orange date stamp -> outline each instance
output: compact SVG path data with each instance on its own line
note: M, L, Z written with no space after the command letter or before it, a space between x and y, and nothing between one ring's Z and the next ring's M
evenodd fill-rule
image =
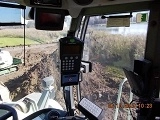
M150 103L145 104L143 103L130 103L132 104L126 103L122 103L116 104L112 103L108 103L108 108L152 108L152 104Z

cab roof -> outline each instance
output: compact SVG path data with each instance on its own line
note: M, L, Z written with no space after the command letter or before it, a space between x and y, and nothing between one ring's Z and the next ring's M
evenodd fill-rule
M69 11L70 15L74 18L78 17L79 14L90 15L97 15L110 13L114 14L115 13L127 12L141 10L146 10L148 9L151 2L156 1L154 0L85 0L83 3L82 0L55 0L57 1L61 1L62 3L63 4L59 7L56 7L44 5L43 6L37 5L35 5L31 4L31 1L34 1L32 0L0 0L3 2L11 2L16 3L27 6L34 7L48 8L53 9L64 9ZM45 0L47 1L49 1L49 0ZM35 1L37 0L34 0ZM50 0L51 1L53 0Z

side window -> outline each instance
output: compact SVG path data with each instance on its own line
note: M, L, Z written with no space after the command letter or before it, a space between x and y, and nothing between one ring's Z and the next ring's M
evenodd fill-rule
M124 68L131 70L133 69L134 61L136 59L143 59L144 55L145 46L147 29L148 23L147 21L142 21L138 23L136 21L136 17L138 13L134 13L131 19L131 23L130 27L106 27L106 19L101 19L101 16L95 16L91 17L89 22L85 40L88 44L89 52L89 58L93 65L93 72L86 75L84 80L82 83L83 90L82 91L83 95L103 108L105 113L104 120L113 120L115 112L115 108L117 104L117 99L119 86L122 81L126 78L124 74L123 69ZM128 83L129 82L125 82L120 103L120 104L124 105L129 102L129 97L130 87ZM127 110L122 105L119 112L119 119L127 119L127 112L124 111ZM149 11L139 12L139 13L143 13L149 15ZM135 109L133 109L134 114Z
M11 64L6 61L7 58L5 54L3 54L0 50L0 68L3 69L0 73L0 78L8 88L10 91L10 95L12 99L16 101L20 99L26 95L31 93L35 91L41 92L42 89L41 84L42 79L51 75L54 77L55 81L55 87L56 91L55 94L55 98L65 109L65 104L63 100L63 96L60 85L60 79L58 75L59 72L58 72L56 64L58 55L57 48L58 50L58 45L57 43L59 39L59 38L64 37L67 35L67 31L69 30L71 18L70 16L66 16L63 31L50 31L36 30L34 20L26 20L25 31L25 42L26 46L25 52L23 47L24 41L24 27L23 25L19 26L0 26L0 44L1 50L4 50L9 52L10 54L8 56L10 61L11 59ZM14 22L21 22L22 20L22 25L24 20L22 16L23 10L10 8L0 7L0 22L4 23L9 22L7 23ZM13 68L11 69L13 71L6 73L2 71L6 69L7 69L8 72L8 68ZM25 54L25 65L24 67L22 63L24 60L24 52ZM4 68L3 64L5 64L8 67ZM13 63L14 66L12 66L12 61Z

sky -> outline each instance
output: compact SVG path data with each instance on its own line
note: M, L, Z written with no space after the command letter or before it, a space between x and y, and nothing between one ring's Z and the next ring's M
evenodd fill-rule
M0 22L21 22L21 9L10 8L0 7Z

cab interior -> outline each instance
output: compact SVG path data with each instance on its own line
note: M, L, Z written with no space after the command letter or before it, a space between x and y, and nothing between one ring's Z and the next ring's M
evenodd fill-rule
M93 91L93 95L85 94L85 92L92 88L86 85L88 83L82 83L81 90L76 89L83 96L98 104L103 110L103 117L100 119L107 120L113 119L116 120L126 119L141 120L160 120L160 101L159 97L160 85L160 46L160 8L159 10L160 1L156 0L87 0L83 1L79 0L11 0L3 0L0 3L1 8L2 7L16 8L24 10L24 18L30 19L35 21L35 28L39 30L48 31L62 31L64 28L65 17L69 15L71 19L70 24L65 37L74 37L84 42L83 59L81 62L89 61L90 65L92 62L92 69L94 70L89 69L87 75L80 76L81 79L89 78L93 88L95 85L95 91ZM107 85L111 88L115 88L111 81L105 84L101 81L102 77L100 75L97 80L98 84L94 78L94 73L98 72L103 74L103 78L112 74L108 73L110 69L106 72L101 71L98 67L104 67L107 63L108 66L119 67L123 73L123 77L120 76L121 80L117 85L117 93L113 92L110 94L116 94L116 98L112 99L107 93L108 88ZM79 120L87 119L87 117L69 117L72 116L77 116L75 113L76 107L71 103L72 93L67 95L65 103L67 107L68 116L59 119L72 119ZM127 91L128 96L129 102L122 105L120 99L122 95L125 98L122 91L123 85L127 81L129 86L123 91ZM23 119L26 120L33 119L44 114L48 115L49 109L45 109L36 112ZM122 57L120 51L122 47L129 50L124 52ZM52 16L45 16L43 12L55 15ZM140 23L137 23L138 18L136 18L137 13L140 17ZM9 23L0 23L1 26L5 26ZM75 89L70 85L69 90ZM86 54L90 54L90 61ZM114 73L119 70L115 69L112 72ZM89 117L90 120L99 118L95 118ZM113 49L108 45L114 46L114 49ZM96 64L98 60L101 65ZM81 95L77 98L81 100ZM104 51L99 52L100 48ZM80 87L79 83L76 88ZM146 17L143 22L144 15ZM44 23L48 21L48 25ZM66 113L61 111L63 115ZM126 114L124 118L123 112ZM112 78L116 80L115 76ZM15 25L15 23L11 23L11 24ZM20 25L17 22L16 25ZM134 40L134 43L130 40ZM111 56L110 52L113 52ZM16 116L14 120L17 120ZM118 46L120 43L121 47ZM109 27L105 24L107 23ZM123 62L119 60L124 60ZM52 19L52 21L48 20ZM126 42L130 41L130 43ZM70 51L74 51L75 49Z

